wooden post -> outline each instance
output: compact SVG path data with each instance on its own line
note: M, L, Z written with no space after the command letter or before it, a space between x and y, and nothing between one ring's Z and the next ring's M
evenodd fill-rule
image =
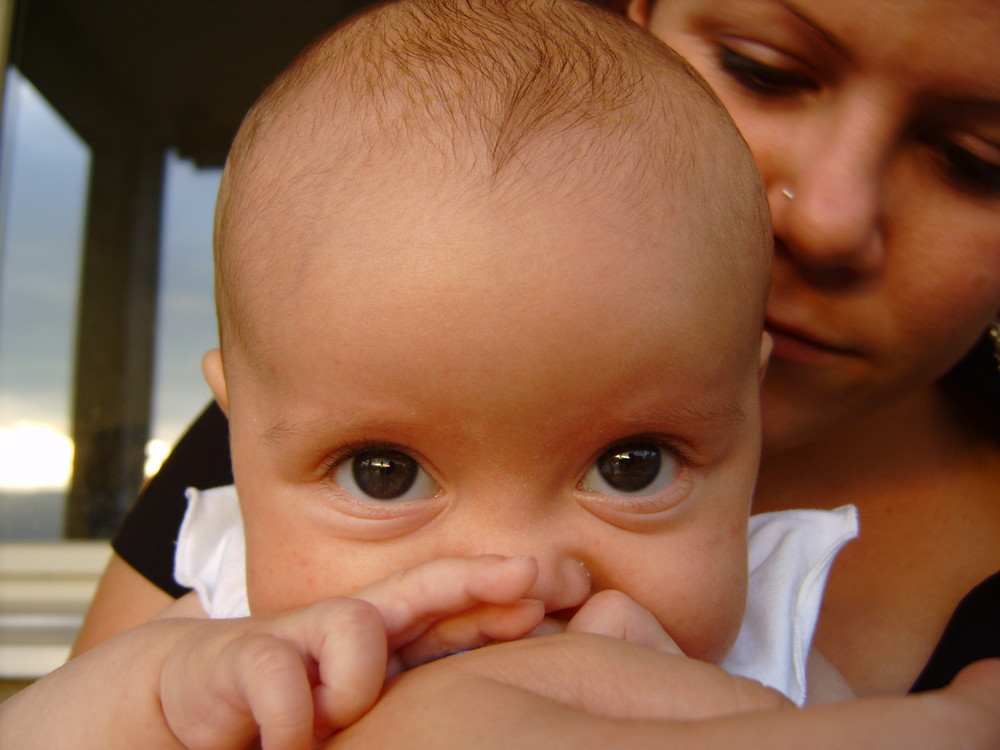
M73 429L75 452L72 482L67 502L65 533L70 538L111 536L140 487L150 420L164 164L164 150L156 144L139 140L127 143L117 142L94 145L85 237L76 356Z

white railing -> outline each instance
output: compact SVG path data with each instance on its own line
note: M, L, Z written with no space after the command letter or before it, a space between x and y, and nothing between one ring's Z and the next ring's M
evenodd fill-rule
M98 580L111 553L109 542L68 541L52 543L0 543L0 679L33 679L45 674L63 663L66 659Z

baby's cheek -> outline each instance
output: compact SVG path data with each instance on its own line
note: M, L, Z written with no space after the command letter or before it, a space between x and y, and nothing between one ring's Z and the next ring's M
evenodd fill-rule
M246 572L248 602L252 614L271 614L285 612L312 604L337 592L327 592L328 582L324 580L321 568L305 554L303 549L267 546L263 549L248 540Z
M668 634L674 639L685 655L715 664L720 664L732 648L741 627L746 601L746 565L744 560L742 566L720 570L718 578L713 582L710 576L701 579L701 583L684 591L677 592L672 602L664 602L654 611Z
M248 563L247 568L247 593L250 612L254 614L265 614L279 611L274 605L272 592L266 575L262 575L259 568Z
M282 581L282 574L271 566L251 563L248 559L247 570L247 591L249 607L252 614L271 614L288 611L295 608L296 596L290 596L290 587L288 581Z
M696 648L700 653L689 652L689 655L714 664L721 664L730 651L741 628L746 599L745 586L739 591L734 591L722 600L711 612L699 643Z

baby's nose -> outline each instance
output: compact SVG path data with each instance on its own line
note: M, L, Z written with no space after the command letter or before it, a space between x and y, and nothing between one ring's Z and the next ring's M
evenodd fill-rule
M539 567L536 581L525 597L543 602L547 613L576 609L588 599L594 588L593 578L599 577L592 545L587 545L588 530L581 525L580 514L572 505L553 502L546 496L537 496L523 492L513 492L498 498L496 493L490 495L491 503L468 502L462 509L466 515L456 519L447 532L447 541L437 550L445 556L475 556L485 554L497 554L509 557L532 557Z
M566 610L574 610L582 605L592 593L594 585L589 563L582 552L547 542L532 544L523 538L512 537L504 540L483 538L441 551L446 556L473 557L485 554L494 554L509 557L532 557L538 566L538 575L530 590L524 595L524 599L534 599L544 603L546 614Z
M541 554L531 553L538 562L539 570L538 578L526 598L536 599L544 602L546 614L564 611L569 615L582 605L592 593L592 580L591 573L586 563L580 556L560 552Z

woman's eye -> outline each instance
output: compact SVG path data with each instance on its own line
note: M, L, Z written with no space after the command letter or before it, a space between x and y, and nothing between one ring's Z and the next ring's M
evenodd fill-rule
M801 73L771 66L747 57L724 45L719 45L719 61L722 68L743 87L759 95L767 97L777 97L793 95L802 91L812 91L818 88L817 84L809 77Z
M979 156L952 140L941 137L932 137L928 139L939 156L941 167L949 179L960 188L973 194L990 196L1000 194L1000 165Z
M355 497L365 500L390 501L406 501L432 497L437 492L437 486L416 460L404 452L389 448L373 448L363 450L343 460L334 470L333 479L344 490Z
M680 470L680 463L667 449L653 441L630 441L614 445L601 455L588 470L580 483L580 488L586 491L622 496L637 495L649 495L662 491L676 479Z

